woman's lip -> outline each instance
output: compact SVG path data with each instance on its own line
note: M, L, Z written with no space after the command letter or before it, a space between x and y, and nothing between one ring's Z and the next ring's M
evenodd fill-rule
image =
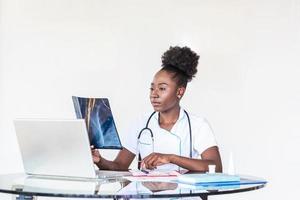
M153 107L154 106L157 106L161 104L157 102L152 102Z

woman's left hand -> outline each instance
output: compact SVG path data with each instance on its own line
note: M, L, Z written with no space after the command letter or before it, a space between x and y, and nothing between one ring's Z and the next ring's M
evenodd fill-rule
M171 155L169 154L153 153L152 153L146 157L142 160L141 166L142 168L151 169L155 169L157 166L169 163L171 162Z

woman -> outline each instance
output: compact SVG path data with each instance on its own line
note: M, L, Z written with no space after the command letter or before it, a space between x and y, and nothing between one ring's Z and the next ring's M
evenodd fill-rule
M123 143L124 148L120 151L114 161L109 161L101 157L97 150L92 150L94 163L101 169L118 170L127 170L136 155L139 156L140 167L147 169L153 169L157 168L170 169L182 168L193 171L208 171L208 165L216 165L216 172L222 172L222 165L219 151L210 126L204 118L198 117L188 113L180 107L180 101L186 91L187 83L190 82L197 72L197 68L199 56L188 47L172 47L162 55L162 68L155 75L151 84L150 91L150 100L155 112L145 118L138 123L132 132L134 138L130 137Z

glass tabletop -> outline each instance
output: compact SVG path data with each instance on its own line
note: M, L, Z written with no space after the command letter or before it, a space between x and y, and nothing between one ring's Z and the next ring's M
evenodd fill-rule
M204 196L220 194L235 193L249 191L263 188L267 183L264 179L241 175L241 180L237 185L237 183L222 185L189 185L176 182L176 180L165 179L145 180L135 180L131 178L121 177L116 177L96 179L74 179L42 177L32 176L19 173L21 174L12 174L0 175L0 192L5 193L33 196L71 197L90 198L111 198L116 199L120 198L124 199L137 198L157 198L176 197L199 196Z

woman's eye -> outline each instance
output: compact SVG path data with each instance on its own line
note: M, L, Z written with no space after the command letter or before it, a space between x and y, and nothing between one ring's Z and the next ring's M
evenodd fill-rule
M159 88L159 90L164 91L167 89L165 88Z
M150 88L150 91L153 91L154 89L155 88Z

